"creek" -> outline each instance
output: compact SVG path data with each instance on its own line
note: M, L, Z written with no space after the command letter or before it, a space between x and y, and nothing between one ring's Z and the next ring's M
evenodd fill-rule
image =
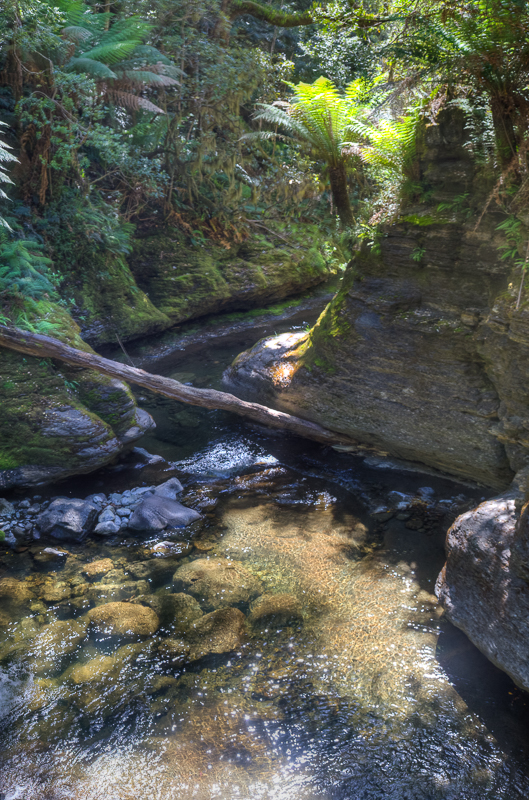
M58 562L43 556L43 542L1 553L1 574L16 577L29 595L2 599L0 641L0 791L6 800L210 800L500 800L521 800L529 795L527 697L473 647L465 636L444 620L432 590L444 560L444 534L456 514L480 501L483 490L417 471L381 457L352 455L253 427L230 415L192 408L142 392L141 403L156 418L157 430L140 445L166 460L147 464L129 456L116 466L51 488L47 493L83 497L95 492L117 492L178 477L185 486L183 502L200 510L204 518L189 529L89 539L82 544L66 544L67 556ZM240 562L260 580L266 594L291 594L300 602L303 616L281 620L270 618L249 624L239 646L230 653L205 657L179 667L160 658L160 646L175 633L168 624L151 637L78 636L74 642L42 634L64 619L81 623L96 594L82 575L87 562L110 558L115 585L148 576L148 591L167 596L175 567L199 558L225 556ZM313 323L315 311L300 310L296 318L228 332L224 337L191 344L163 358L163 373L199 387L220 388L220 377L235 355L263 336ZM170 546L186 539L194 548L176 563Z

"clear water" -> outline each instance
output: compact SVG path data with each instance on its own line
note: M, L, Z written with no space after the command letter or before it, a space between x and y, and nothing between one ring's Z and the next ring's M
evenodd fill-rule
M252 428L225 414L189 408L150 395L143 401L159 422L156 435L141 444L172 462L140 468L132 459L101 473L66 483L60 492L79 496L157 482L177 474L186 484L184 502L203 511L203 522L186 534L195 548L183 561L158 555L150 589L160 594L170 590L172 573L178 564L204 556L226 555L241 562L261 579L268 594L289 593L302 602L303 620L268 627L249 626L238 648L229 654L209 656L184 668L170 667L160 659L158 647L172 630L163 628L154 637L133 639L51 636L58 621L73 620L81 626L91 601L82 571L87 562L109 557L118 571L113 580L131 583L138 563L153 564L156 544L178 540L180 534L95 540L67 547L69 554L62 563L44 561L41 541L21 552L0 551L0 578L8 574L20 582L11 597L2 597L0 609L0 790L8 800L132 800L209 798L255 800L520 800L529 796L527 706L526 697L443 618L431 591L444 557L443 540L450 517L436 509L426 512L426 529L415 531L395 517L382 524L369 514L393 491L414 495L423 486L433 487L436 500L458 497L461 505L480 499L482 491L329 450L313 444ZM184 354L165 372L199 386L218 386L221 373L236 353L253 342L249 333Z

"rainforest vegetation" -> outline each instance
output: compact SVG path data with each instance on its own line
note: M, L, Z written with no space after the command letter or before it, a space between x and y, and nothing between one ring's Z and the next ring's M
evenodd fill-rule
M306 0L270 3L247 0L138 0L83 3L75 0L4 0L0 17L0 182L0 316L20 324L31 324L43 299L73 304L68 291L84 264L97 261L101 253L125 260L138 233L172 226L188 244L200 249L209 240L227 249L258 231L274 230L277 223L318 224L332 253L343 260L358 239L374 240L377 225L397 215L402 198L427 199L428 188L416 168L420 126L433 125L441 108L456 104L465 112L469 147L492 177L490 201L505 211L506 256L526 268L522 230L528 202L529 4L523 0L337 0L312 4Z

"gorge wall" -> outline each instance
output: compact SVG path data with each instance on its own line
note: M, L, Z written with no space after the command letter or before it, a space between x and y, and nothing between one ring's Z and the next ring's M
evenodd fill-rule
M263 342L239 357L225 377L225 387L246 399L259 397L275 407L305 417L393 455L433 467L447 473L499 489L504 488L529 459L529 399L524 377L529 365L529 309L526 302L518 312L514 310L518 280L500 256L501 237L496 228L503 217L493 212L485 214L476 230L477 217L449 211L437 212L440 203L457 205L459 196L486 197L479 172L465 147L466 135L462 113L443 113L437 126L426 128L425 145L420 164L423 181L429 188L428 204L408 206L395 224L384 226L374 247L363 246L346 270L340 290L309 333Z
M61 292L70 298L70 313L55 303L41 301L40 313L54 326L53 336L81 349L90 349L87 341L95 346L129 340L164 330L180 322L216 312L265 305L315 286L331 274L319 248L320 236L313 226L303 225L288 232L288 239L280 233L254 234L245 241L228 248L211 245L196 248L184 243L179 232L169 229L137 239L128 263L116 253L91 250L87 253L81 238L76 263L63 263L65 284ZM137 406L127 385L87 370L76 370L46 359L36 359L1 350L0 361L0 489L40 485L97 469L113 460L155 423L151 417Z
M529 606L529 530L527 506L520 516L529 488L529 304L527 291L518 310L515 305L521 276L501 258L499 226L502 216L491 208L479 219L490 190L467 151L464 118L459 111L444 111L435 126L426 128L419 167L429 201L404 208L396 224L383 227L374 247L362 247L346 270L339 292L309 333L288 334L261 342L238 358L224 376L225 389L247 400L255 399L277 408L304 417L385 452L500 491L499 495L457 519L447 535L447 562L437 584L438 596L450 620L464 631L483 653L512 677L519 686L529 691L529 631L526 623Z

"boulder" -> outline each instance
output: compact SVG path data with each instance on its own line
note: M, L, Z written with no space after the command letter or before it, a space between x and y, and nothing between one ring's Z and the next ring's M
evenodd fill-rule
M57 539L64 540L82 541L93 530L99 510L93 503L75 498L56 498L46 510L37 517L36 524L38 529L41 534L49 535Z
M476 508L458 517L448 532L446 541L447 561L437 580L436 593L450 621L464 632L474 644L497 666L508 674L525 692L529 690L529 505L523 508L521 515L516 512L517 496L514 492L507 492L481 504Z
M123 602L111 602L92 609L87 614L93 629L99 632L117 636L152 636L159 627L159 618L153 609L142 605Z
M239 609L231 608L223 608L210 613L204 616L194 624L192 630L186 640L190 648L189 659L193 661L210 654L220 654L229 652L237 648L242 642L245 629L245 616Z
M162 484L158 485L154 490L154 494L157 496L163 497L174 500L178 494L179 494L183 491L183 487L179 480L173 477L167 481Z
M159 531L165 529L168 525L172 527L181 527L186 526L199 519L201 514L169 498L155 494L145 498L135 510L128 521L128 528L139 531Z
M252 603L250 607L249 620L253 623L261 623L266 624L271 623L280 625L294 619L300 619L302 616L302 607L300 602L295 596L288 594L263 594Z
M245 606L254 598L262 592L261 582L239 562L230 560L226 558L200 558L177 569L173 577L173 589L177 592L181 591L196 597L205 609L218 609L233 606Z

